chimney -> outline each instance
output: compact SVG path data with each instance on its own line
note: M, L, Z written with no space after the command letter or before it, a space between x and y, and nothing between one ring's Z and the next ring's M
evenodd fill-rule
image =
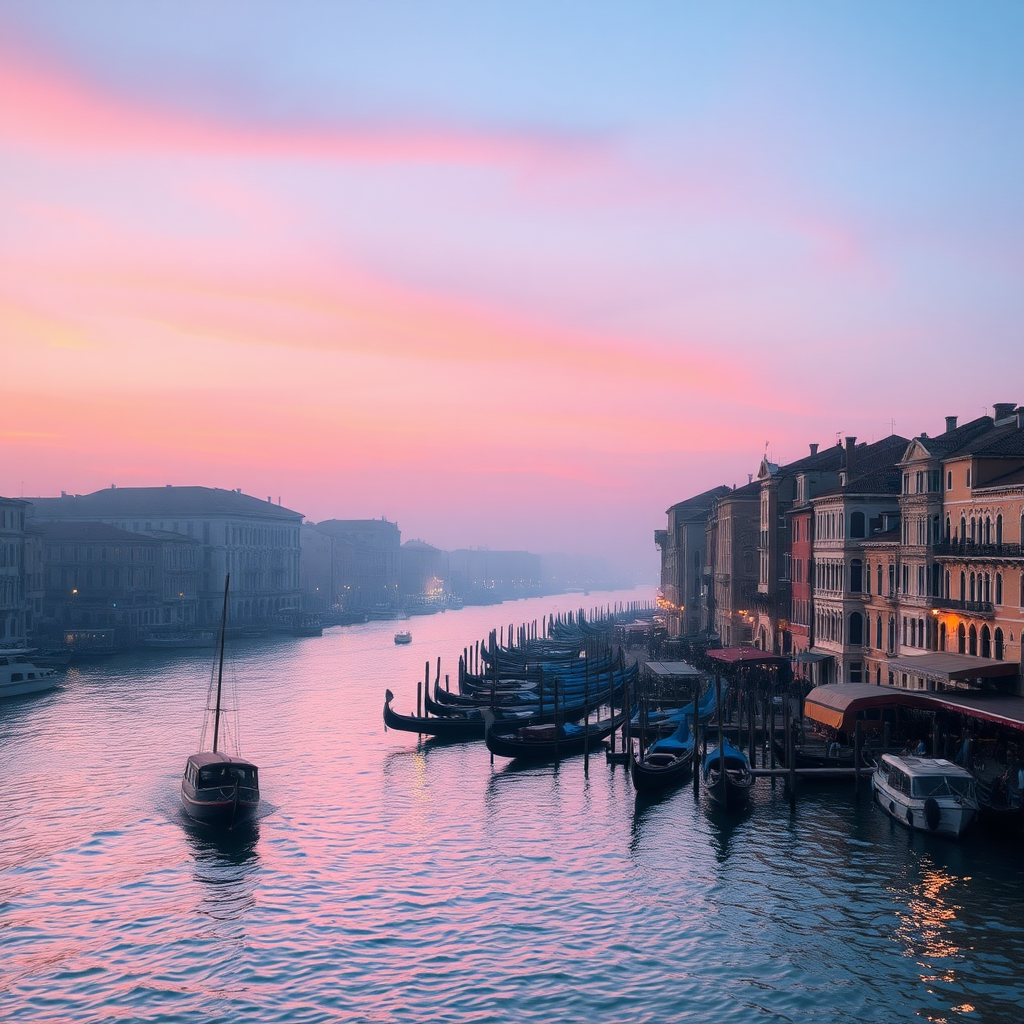
M809 445L810 451L810 455L814 456L818 454L818 447L819 447L818 443L812 443Z
M748 473L748 484L752 483L753 478L753 474L752 473Z
M849 436L845 438L845 467L848 481L852 475L855 459L855 452L856 436Z
M61 493L61 497L63 498L67 497L67 494L65 490L62 490Z
M945 432L951 432L957 428L957 416L945 416Z
M1004 422L1012 416L1017 403L995 403L993 406L993 418L996 423Z
M1016 412L1017 428L1024 430L1024 406L1018 408Z

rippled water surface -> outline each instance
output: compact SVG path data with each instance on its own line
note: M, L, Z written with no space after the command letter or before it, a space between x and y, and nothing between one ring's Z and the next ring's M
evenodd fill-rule
M243 752L260 764L263 804L257 832L220 842L186 823L178 804L179 771L198 739L210 668L208 652L132 656L71 670L59 692L0 704L0 1020L7 1021L730 1021L1021 1021L1024 881L1020 844L974 835L958 844L904 831L848 786L803 790L794 816L782 789L759 781L754 807L740 816L719 817L687 787L653 804L636 804L626 772L595 757L585 778L582 758L528 769L491 758L482 744L425 745L409 734L382 731L384 687L394 690L397 710L412 711L426 660L455 676L460 649L502 624L529 622L553 611L648 596L631 593L534 600L412 619L413 645L394 646L394 622L330 629L321 638L244 645L235 652Z

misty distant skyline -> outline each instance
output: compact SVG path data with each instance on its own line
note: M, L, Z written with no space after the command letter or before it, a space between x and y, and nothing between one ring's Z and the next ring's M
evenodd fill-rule
M1024 78L1024 9L1017 4L473 4L73 3L0 1L0 494L38 496L160 484L236 487L303 513L308 520L385 517L431 545L594 554L657 573L653 535L671 504L719 484L745 484L764 453L783 464L841 436L940 433L944 415L975 418L997 402L1020 402L1024 313Z

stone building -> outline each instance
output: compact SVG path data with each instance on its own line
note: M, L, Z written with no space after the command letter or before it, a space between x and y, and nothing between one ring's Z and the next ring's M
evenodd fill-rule
M22 500L0 497L0 648L14 646L24 643L27 631L27 617L30 612L27 595L26 562L25 554L26 542L25 517L27 504Z
M168 539L172 534L192 542L195 546L195 622L201 626L214 626L220 623L225 575L231 574L229 620L233 625L267 628L293 618L299 609L300 513L235 491L216 488L169 486L113 488L82 495L30 499L33 522L104 523L130 533L168 541L168 581L178 572L183 603L188 606L186 583L192 578L188 543L175 547ZM163 600L162 590L154 597Z
M714 550L712 630L726 647L753 643L755 618L753 603L758 583L758 537L760 522L760 483L751 482L717 498L708 517L707 530L714 533L713 541L706 541L708 551Z
M408 611L427 611L444 607L449 594L449 562L448 553L420 540L411 540L402 544L400 551L400 581L399 590L403 607Z
M330 540L330 545L317 544L314 538L307 538L306 549L311 555L316 550L327 555L328 563L310 571L311 580L314 575L331 589L331 605L338 607L346 614L389 615L397 613L401 606L400 583L400 562L401 534L397 524L383 518L379 520L328 520L312 525L311 529Z
M677 503L667 510L667 529L655 531L655 542L661 554L660 594L659 604L666 618L667 631L670 636L696 635L704 628L705 617L702 608L707 557L707 522L714 500L731 493L730 487L722 485Z

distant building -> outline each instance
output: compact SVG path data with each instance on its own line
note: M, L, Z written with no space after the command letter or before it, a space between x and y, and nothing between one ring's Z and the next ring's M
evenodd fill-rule
M655 531L655 542L661 554L660 597L659 604L666 618L666 626L670 636L694 635L701 631L704 618L702 606L704 591L703 579L707 562L707 521L715 500L731 493L730 487L722 485L677 503L667 510L667 529Z
M449 553L449 569L452 593L459 597L467 604L488 604L542 594L542 555L521 551L494 551L484 548L474 549L460 549Z
M401 534L397 524L383 518L379 520L329 520L311 525L310 529L330 540L326 547L313 536L307 536L306 551L312 556L315 552L319 563L308 570L308 579L331 589L331 606L340 608L344 613L388 614L399 610L401 604L400 585L400 562ZM327 561L326 567L322 560L325 556Z
M198 625L213 626L220 622L225 574L231 574L229 618L233 625L269 627L294 617L299 608L300 513L235 491L217 488L168 486L111 488L89 494L30 499L34 522L104 523L130 533L167 541L173 534L195 543L195 617ZM167 548L167 580L180 574L182 601L188 606L186 585L193 571L185 562L175 567L175 559L190 559L185 546ZM162 588L153 600L164 601Z
M22 500L0 497L0 648L25 641L27 625L26 618L29 611L26 593L25 545L26 541L25 518L27 504Z
M443 606L450 593L448 553L420 540L410 540L400 546L400 581L399 590L403 606L408 610L426 609Z

